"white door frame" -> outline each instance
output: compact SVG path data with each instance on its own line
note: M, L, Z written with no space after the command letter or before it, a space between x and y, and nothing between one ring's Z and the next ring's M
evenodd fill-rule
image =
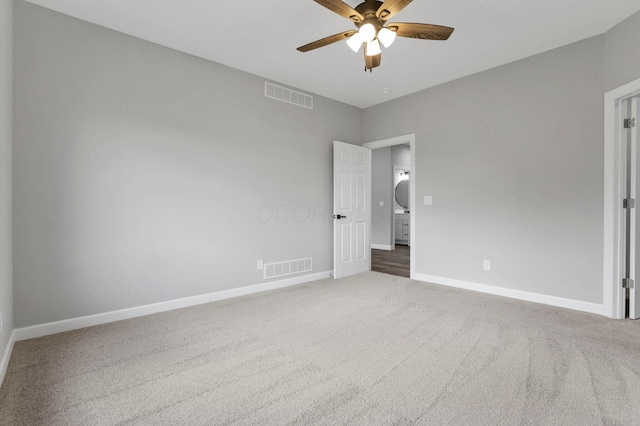
M603 314L613 319L623 319L625 315L625 293L621 285L624 271L624 210L622 206L622 201L625 196L623 192L625 188L625 154L622 149L624 133L622 127L622 121L625 117L622 108L624 100L640 95L640 79L634 81L605 93L604 144L604 227L603 250Z
M409 204L411 206L410 225L410 240L411 244L410 255L410 278L414 280L415 272L415 256L417 251L417 247L415 235L415 220L417 209L415 194L416 172L415 137L415 133L404 135L381 140L364 143L363 146L372 149L381 148L409 143L410 149L410 165L411 175L410 179Z
M628 267L629 273L628 277L635 283L640 283L639 279L640 264L638 264L638 245L640 242L638 217L638 209L632 207L629 209L630 226L629 233L629 255L624 257L630 261ZM634 125L629 131L631 169L628 174L630 178L630 191L628 192L633 200L640 200L640 193L638 190L638 183L640 163L638 160L638 125ZM631 285L629 292L629 306L627 318L634 319L640 319L640 291L637 285ZM638 105L640 102L640 97L634 97L628 101L628 110L630 113L629 118L638 118Z

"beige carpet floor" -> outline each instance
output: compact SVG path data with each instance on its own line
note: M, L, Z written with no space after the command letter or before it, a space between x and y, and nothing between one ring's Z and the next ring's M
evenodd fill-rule
M386 425L428 424L433 425L640 425L640 322L614 321L603 317L423 283L373 272L338 280L327 280L16 343L0 396L0 425L251 425L321 424Z

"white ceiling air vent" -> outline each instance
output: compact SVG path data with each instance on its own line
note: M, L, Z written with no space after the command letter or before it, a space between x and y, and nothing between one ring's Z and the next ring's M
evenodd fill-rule
M303 107L310 109L313 109L313 97L309 95L290 89L267 82L265 82L265 95L266 97Z

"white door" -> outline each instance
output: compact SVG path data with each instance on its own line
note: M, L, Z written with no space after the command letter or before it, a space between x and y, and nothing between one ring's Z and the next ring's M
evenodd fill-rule
M370 270L371 266L370 233L371 211L370 193L371 177L371 151L367 148L335 141L333 149L334 167L333 177L334 183L334 277L339 278Z
M638 114L640 99L637 97L630 100L630 117L636 121L636 123L630 122L629 137L631 162L630 171L630 198L635 200L635 208L629 209L630 213L629 235L630 239L629 246L629 276L633 281L629 294L629 318L634 319L640 318L640 274L640 219L638 216L640 213L640 196L640 175L638 168L640 165L640 153L638 135Z

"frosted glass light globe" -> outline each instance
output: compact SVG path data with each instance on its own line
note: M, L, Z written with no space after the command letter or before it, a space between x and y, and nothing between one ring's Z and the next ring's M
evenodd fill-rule
M385 48L387 48L392 44L396 37L396 32L393 31L387 28L382 28L378 33L377 38L382 44Z
M363 43L362 36L357 32L347 40L347 44L354 52L358 52Z
M362 38L363 42L370 42L375 38L376 34L376 30L372 23L367 23L363 25L359 28L359 33Z
M366 54L368 56L374 56L380 54L381 52L380 44L377 39L367 43Z

